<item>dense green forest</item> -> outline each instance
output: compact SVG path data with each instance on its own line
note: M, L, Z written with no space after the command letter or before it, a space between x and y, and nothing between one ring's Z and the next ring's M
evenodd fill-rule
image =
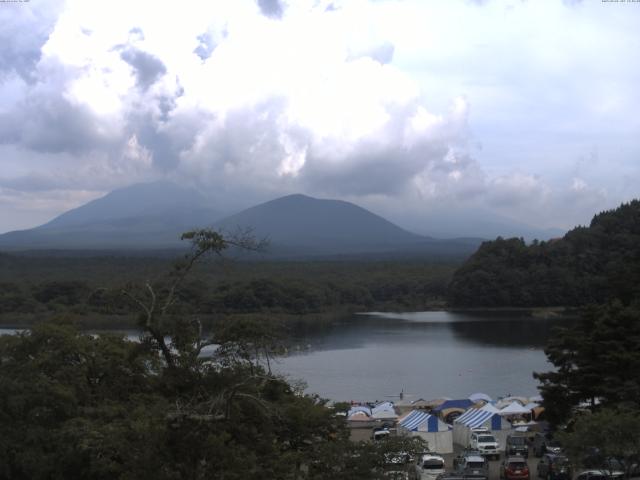
M217 315L269 313L285 316L314 316L370 309L424 309L442 305L448 283L457 265L422 261L400 261L356 262L352 261L282 262L257 262L208 259L198 264L181 288L177 306L181 314ZM148 282L161 286L163 274L171 260L165 257L117 256L26 256L2 254L0 258L0 322L6 325L32 324L60 313L74 314L88 327L127 326L132 320L132 305L120 295L125 285Z
M626 303L640 295L640 201L635 200L614 210L604 212L595 216L588 227L577 227L567 233L563 238L544 242L535 241L528 246L522 238L499 239L483 243L476 253L466 261L460 269L455 272L449 288L448 298L451 305L470 307L507 307L578 306L604 302L615 297Z

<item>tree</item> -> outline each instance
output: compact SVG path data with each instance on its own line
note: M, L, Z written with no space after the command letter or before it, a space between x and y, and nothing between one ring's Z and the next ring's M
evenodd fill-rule
M640 462L640 412L636 410L604 408L592 413L584 413L577 416L570 431L557 434L559 439L575 465L598 467L607 466L607 459L614 458L622 460L627 470L627 477L632 465Z
M533 374L541 383L540 390L544 399L544 404L549 420L556 424L561 424L569 418L576 407L582 405L592 409L599 405L612 407L622 405L640 409L640 351L637 347L640 343L640 310L635 306L624 307L620 302L614 302L609 305L589 308L574 327L558 329L550 340L545 350L548 359L555 367L555 371Z
M180 361L195 362L203 349L214 342L203 340L202 324L196 319L189 325L182 323L179 329L167 322L169 315L178 297L177 292L198 261L210 254L221 256L226 249L235 248L250 251L259 251L265 248L266 241L258 241L247 231L240 231L234 235L224 236L220 233L210 229L201 229L182 233L181 240L190 240L191 248L181 261L175 263L162 290L150 282L146 282L143 289L136 291L131 287L122 290L122 294L129 298L141 311L139 324L145 333L147 343L161 352L167 367L172 368Z

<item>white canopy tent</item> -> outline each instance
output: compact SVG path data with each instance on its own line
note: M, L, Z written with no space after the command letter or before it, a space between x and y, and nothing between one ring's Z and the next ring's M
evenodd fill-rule
M528 408L522 405L518 402L515 401L500 409L499 414L503 416L519 415L526 414L531 414L531 409Z
M483 393L477 392L479 393L474 393L470 395L468 397L471 401L476 402L482 401L488 403L492 402L492 398L488 395Z

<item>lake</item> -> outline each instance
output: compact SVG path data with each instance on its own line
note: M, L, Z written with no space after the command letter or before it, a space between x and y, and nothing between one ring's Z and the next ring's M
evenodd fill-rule
M448 397L453 398L465 398L475 392L483 392L495 398L506 395L532 396L537 394L537 383L532 376L533 371L547 371L552 368L542 350L554 326L566 324L571 319L560 317L549 319L531 317L523 313L503 312L460 313L434 311L409 313L377 313L354 315L337 322L323 330L298 339L299 350L293 349L289 356L277 360L275 370L288 376L291 380L302 379L309 385L307 391L335 401L361 400L366 401L393 399L403 390L407 399ZM14 334L17 330L0 328L0 334ZM134 341L138 334L134 331L124 332Z
M536 318L520 313L490 312L477 313L418 312L414 313L378 313L359 315L335 324L327 331L300 339L301 350L279 360L276 369L294 379L304 379L308 385L307 391L335 401L363 400L367 401L391 399L403 390L407 399L418 398L432 399L441 397L464 398L475 392L483 392L495 398L509 394L525 396L537 395L537 381L532 378L532 371L547 371L551 369L543 350L546 341L552 333L552 327L568 322L566 318Z

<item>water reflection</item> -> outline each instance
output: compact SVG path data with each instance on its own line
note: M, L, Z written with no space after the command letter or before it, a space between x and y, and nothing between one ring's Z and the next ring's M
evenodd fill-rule
M545 371L551 369L542 350L554 326L564 323L567 319L544 319L511 313L474 313L422 312L411 313L358 315L333 325L325 331L300 338L298 344L308 347L281 360L279 370L295 378L303 378L309 385L309 390L335 400L363 399L374 400L402 390L427 398L465 396L475 391L482 391L494 396L516 393L524 395L536 395L536 384L532 377L532 371Z

